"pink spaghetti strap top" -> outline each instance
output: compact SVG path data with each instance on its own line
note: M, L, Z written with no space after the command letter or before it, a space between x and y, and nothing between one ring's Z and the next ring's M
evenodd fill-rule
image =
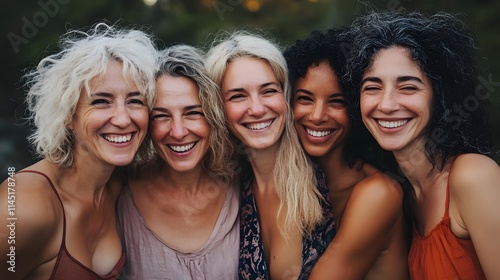
M33 170L24 170L17 173L29 172L38 174L46 178L59 201L63 210L63 236L60 250L58 254L57 259L50 278L52 280L66 280L70 279L81 280L85 280L89 279L96 280L111 280L118 279L121 273L125 263L125 255L123 252L120 259L111 272L103 276L99 275L84 265L73 257L71 255L68 251L65 245L66 223L64 208L62 201L55 187L49 177L45 174L41 172Z
M475 250L471 239L465 239L456 237L451 230L449 214L449 206L450 194L448 181L446 194L445 209L443 218L429 234L425 236L420 236L414 225L413 230L413 239L408 258L410 274L410 279L454 279L486 279Z

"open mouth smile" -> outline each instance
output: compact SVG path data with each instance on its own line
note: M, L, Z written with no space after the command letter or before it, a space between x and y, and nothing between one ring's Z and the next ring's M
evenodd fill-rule
M103 138L109 142L114 143L125 143L130 142L130 141L132 137L132 133L130 133L126 135L103 135Z
M193 149L197 142L194 142L189 144L183 145L167 145L169 148L175 152L180 153L184 153L189 151Z
M333 130L328 130L320 131L314 130L307 128L305 128L307 134L313 137L324 137L332 133Z
M400 127L404 125L408 122L408 119L404 119L406 120L390 121L377 120L377 123L381 126L385 128L395 128Z
M246 127L252 130L261 130L266 128L270 126L274 120L270 120L268 121L260 123L248 124L247 123Z

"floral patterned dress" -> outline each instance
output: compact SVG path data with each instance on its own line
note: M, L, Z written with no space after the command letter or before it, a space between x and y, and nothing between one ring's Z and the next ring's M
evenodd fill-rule
M248 181L242 184L242 201L240 219L240 246L239 269L239 279L264 280L269 279L267 266L265 261L264 252L256 207L252 190L252 182ZM303 237L302 252L302 267L298 279L308 279L314 265L326 249L336 232L330 201L328 197L328 190L323 172L319 168L315 168L316 176L318 183L317 187L325 200L321 202L324 220L313 230L311 238Z

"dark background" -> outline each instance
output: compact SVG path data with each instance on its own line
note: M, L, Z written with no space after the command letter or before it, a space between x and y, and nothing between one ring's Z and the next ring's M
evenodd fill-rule
M243 28L251 30L258 28L277 40L280 45L284 47L306 36L311 30L324 30L328 28L350 24L355 17L364 14L370 9L384 10L416 10L427 13L433 13L440 11L455 13L465 22L475 37L478 48L478 60L481 70L479 78L491 94L487 100L495 146L500 150L500 0L421 0L417 1L401 0L372 1L336 0L311 0L307 1L289 0L272 1L268 0L158 0L153 5L145 3L156 0L41 0L35 1L22 0L5 2L0 12L1 31L0 118L0 182L7 176L7 167L13 166L18 170L36 161L31 149L25 140L30 128L24 124L25 110L23 102L25 89L22 84L21 79L24 69L35 66L44 56L58 51L57 39L70 28L86 27L102 20L127 26L132 25L140 26L161 39L160 45L167 46L176 43L185 43L203 47L207 46L214 35L222 31L230 31Z

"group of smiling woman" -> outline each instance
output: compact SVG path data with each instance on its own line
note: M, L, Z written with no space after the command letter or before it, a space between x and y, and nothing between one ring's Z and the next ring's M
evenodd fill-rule
M454 279L496 279L500 277L500 185L500 168L492 156L483 101L489 97L478 84L474 42L459 19L444 12L429 16L418 13L382 12L359 17L349 27L313 33L283 50L264 37L239 30L214 42L205 54L196 47L179 44L157 51L153 37L141 31L98 24L88 31L70 31L61 41L62 52L44 58L27 76L27 105L35 128L30 139L42 160L15 174L16 212L15 244L7 244L8 228L1 229L1 279ZM7 220L8 184L5 180L0 189L0 219ZM15 273L8 269L11 251L15 250Z

